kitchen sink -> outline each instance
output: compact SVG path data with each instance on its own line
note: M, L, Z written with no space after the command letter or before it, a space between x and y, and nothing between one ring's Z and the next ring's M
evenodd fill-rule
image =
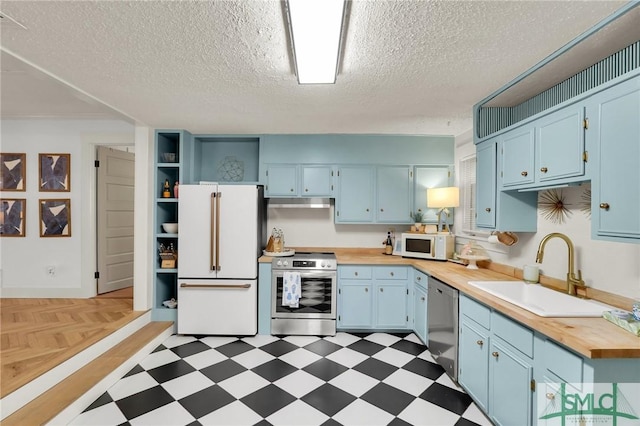
M480 289L542 317L598 317L602 316L603 311L616 309L605 304L591 300L582 299L557 291L546 288L538 284L529 284L522 281L469 281L468 284Z

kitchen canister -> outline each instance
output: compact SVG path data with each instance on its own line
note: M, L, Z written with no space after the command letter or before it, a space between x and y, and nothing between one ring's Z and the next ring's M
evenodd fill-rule
M537 283L539 280L539 269L537 265L525 265L523 268L523 280L528 283Z

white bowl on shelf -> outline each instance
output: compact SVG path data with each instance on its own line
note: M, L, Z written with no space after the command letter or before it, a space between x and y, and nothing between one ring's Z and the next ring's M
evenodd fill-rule
M178 233L178 223L162 223L162 227L165 232L168 233L174 234Z

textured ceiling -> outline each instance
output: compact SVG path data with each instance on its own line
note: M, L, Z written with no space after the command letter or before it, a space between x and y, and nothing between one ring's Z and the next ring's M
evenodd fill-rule
M268 0L222 1L1 1L1 10L26 27L2 25L2 117L35 116L98 116L108 110L90 99L97 99L140 122L155 128L184 128L196 133L372 133L459 134L472 127L471 108L476 103L626 3L617 1L352 1L340 72L335 85L299 86L293 74L281 2ZM52 79L43 73L27 71L10 56L16 56L86 94L63 95L62 85L48 91L29 84L29 79ZM37 102L38 92L47 99Z

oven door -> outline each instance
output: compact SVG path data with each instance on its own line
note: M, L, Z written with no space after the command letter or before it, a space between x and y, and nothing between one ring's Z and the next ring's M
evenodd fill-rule
M281 270L272 271L272 298L271 313L272 318L296 318L319 319L336 319L336 271L299 271L301 280L301 296L298 309L282 305L283 275L285 271Z

